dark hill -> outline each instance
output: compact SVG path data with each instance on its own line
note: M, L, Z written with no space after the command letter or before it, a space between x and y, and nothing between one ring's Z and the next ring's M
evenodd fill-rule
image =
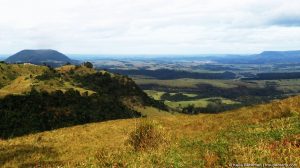
M286 57L300 57L300 50L297 50L293 51L265 51L258 55L262 56L275 57L285 56Z
M291 63L300 62L300 51L265 51L263 52L257 56L257 60L262 63Z
M11 56L5 60L8 63L29 63L41 65L41 64L45 64L53 66L57 66L65 64L69 62L69 63L73 62L72 60L65 55L57 51L49 49L45 50L23 50Z

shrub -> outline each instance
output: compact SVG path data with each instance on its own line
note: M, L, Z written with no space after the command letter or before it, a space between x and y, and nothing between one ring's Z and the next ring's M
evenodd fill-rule
M145 120L139 124L133 132L131 132L128 140L128 144L136 151L140 151L153 150L158 148L163 145L167 144L167 135L164 131L162 127L153 121L149 121Z
M84 62L83 65L84 66L88 68L92 68L91 69L93 68L93 64L90 62Z

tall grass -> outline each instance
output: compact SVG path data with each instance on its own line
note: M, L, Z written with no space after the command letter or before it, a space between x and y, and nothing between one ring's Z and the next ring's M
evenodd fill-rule
M43 167L132 167L136 168L153 167L185 167L189 168L198 167L227 167L231 164L245 163L270 164L274 163L283 164L295 164L300 165L300 97L293 97L288 99L254 107L250 107L214 115L207 114L194 116L182 115L178 114L174 115L154 112L161 115L148 115L149 119L133 119L105 122L67 128L31 135L9 140L0 140L0 167L18 167L36 165Z
M134 131L131 132L127 141L128 144L136 151L156 150L157 149L162 146L166 145L168 140L167 141L168 136L166 132L163 129L157 122L153 121L146 120L142 120L139 124Z

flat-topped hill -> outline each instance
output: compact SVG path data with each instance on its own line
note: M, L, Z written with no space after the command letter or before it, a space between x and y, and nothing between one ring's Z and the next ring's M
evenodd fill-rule
M55 50L47 49L43 50L23 50L11 56L5 60L8 63L29 63L42 65L43 64L57 65L61 65L72 62L72 60L65 55Z

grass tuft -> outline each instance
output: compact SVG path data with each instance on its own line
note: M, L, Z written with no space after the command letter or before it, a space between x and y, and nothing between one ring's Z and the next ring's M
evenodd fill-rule
M132 133L131 131L128 141L127 141L130 146L136 151L142 151L153 150L157 149L161 146L166 144L167 142L167 138L166 133L161 126L154 121L143 120L136 128Z

